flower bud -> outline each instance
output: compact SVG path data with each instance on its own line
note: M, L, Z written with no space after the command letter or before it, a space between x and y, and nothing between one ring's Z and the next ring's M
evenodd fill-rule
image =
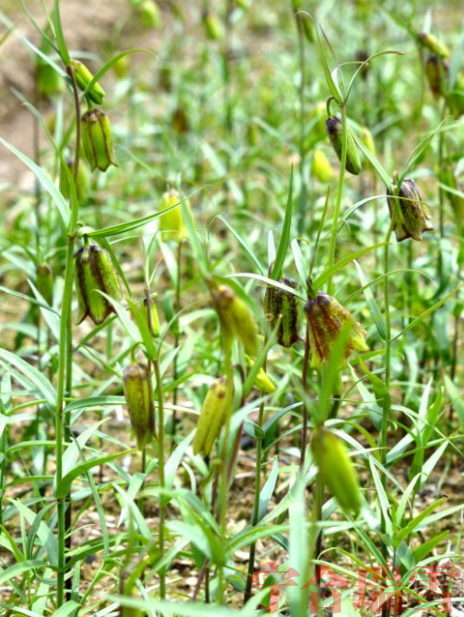
M300 320L300 302L298 297L291 293L271 285L269 285L266 290L264 302L264 308L272 329L276 328L278 321L277 342L282 346L288 348L299 341ZM291 279L285 277L281 279L282 283L296 290L298 289L298 283Z
M147 307L147 298L144 298L143 303L142 301L144 314L147 320L147 324L149 328L153 337L157 338L160 334L160 327L159 318L157 310L156 305L152 298L150 300L150 320L149 317Z
M340 115L337 115L327 118L326 123L326 131L333 148L339 159L341 162L342 156L342 121ZM358 175L362 172L362 167L356 145L354 139L350 130L347 125L347 142L346 165L346 170L354 175Z
M172 89L172 70L170 66L166 65L159 68L159 87L165 92L170 92Z
M104 293L117 301L122 300L122 293L117 275L107 251L96 245L91 245L79 249L75 254L75 277L79 308L79 315L77 324L81 323L88 315L95 324L101 324L114 309L108 301L100 292Z
M339 335L347 323L351 323L351 328L346 343L342 365L354 350L364 351L368 350L365 340L366 333L360 324L356 322L350 312L341 305L334 297L322 292L318 292L315 297L309 299L304 309L308 320L308 332L312 357L311 366L316 367L328 360Z
M311 168L312 173L317 179L319 181L323 183L329 183L333 180L334 176L334 171L331 165L329 160L323 151L319 149L314 151Z
M362 142L369 152L374 156L376 156L376 151L375 144L371 131L366 127L362 127L360 134L360 138ZM365 162L367 167L372 168L372 165L367 157L365 157Z
M231 287L224 285L220 285L212 290L212 295L214 307L218 314L223 333L228 343L231 343L234 338L238 338L244 346L246 353L253 357L257 356L259 347L258 340L258 334L254 316L246 303L240 298L235 293Z
M153 0L143 0L139 7L139 12L141 20L142 26L148 29L153 28L157 29L161 27L162 23L162 18L160 10L158 4Z
M446 92L446 85L449 68L448 63L440 57L435 54L429 54L425 63L425 72L430 89L435 99L437 99Z
M133 428L139 450L143 450L147 442L149 442L154 432L154 415L153 392L151 376L148 367L142 364L131 364L124 370L123 377L123 384L124 394L132 427Z
M111 165L118 166L115 156L110 122L108 116L102 111L98 109L94 109L86 112L82 117L82 138L85 155L92 171L97 168L104 172Z
M174 189L173 189L163 194L159 209L160 213L177 204L179 205L160 217L159 229L163 240L171 239L177 242L181 242L187 235L183 219L182 206L180 203L182 200L178 192Z
M172 115L172 127L175 133L180 134L184 134L190 132L190 125L188 117L185 109L181 107L177 107L174 111Z
M232 391L228 386L226 377L221 377L213 382L209 389L202 406L200 414L198 419L196 432L193 444L193 450L194 454L200 453L205 457L209 455L217 438L218 438L221 428L225 423L232 409Z
M323 428L317 428L314 432L311 442L311 449L322 479L343 510L354 513L354 516L358 514L361 508L361 502L359 485L357 475L351 461L341 440L333 433Z
M71 60L71 64L77 84L80 90L84 91L93 79L94 77L90 71L84 64L77 60ZM89 89L86 94L96 105L101 105L105 97L105 92L98 82L95 82L90 90Z
M369 54L367 50L361 49L356 52L356 59L357 61L362 63L366 62L369 58ZM367 78L369 70L369 64L366 64L361 70L359 74L361 78L365 81Z
M42 60L37 63L37 75L36 79L37 91L40 96L46 97L50 97L56 94L63 92L64 88L64 82L61 76L57 73L55 69L43 60Z
M128 56L127 55L122 57L114 64L112 68L115 74L118 79L123 79L127 76L129 72L130 64Z
M445 59L449 58L450 54L449 50L445 44L441 42L433 35L429 33L421 32L418 36L420 43L433 53Z
M47 303L50 307L53 303L53 296L54 282L53 271L49 264L43 262L37 266L36 271L36 285L37 289Z
M215 12L208 11L203 14L203 23L207 37L210 40L217 41L225 39L225 32L224 27L222 23Z
M428 207L422 200L420 193L412 179L408 178L403 180L400 190L387 190L387 200L395 234L398 242L411 238L418 241L422 239L423 232L433 230L433 227L429 221L430 217L428 211Z
M309 15L302 11L298 11L295 15L298 27L302 29L302 31L306 38L309 43L314 43L316 36L315 38L314 24L312 20Z
M87 167L82 160L79 164L76 185L77 198L80 204L84 204L88 201L90 194L90 179ZM59 185L60 191L66 199L70 199L70 186L68 177L63 166L60 171ZM71 158L66 160L66 165L70 172L73 173L74 165L74 159Z
M254 385L260 390L266 394L270 394L276 391L276 386L275 384L262 367L261 367L258 372L255 378ZM249 356L245 354L245 358L247 365L250 369L254 366L255 362Z

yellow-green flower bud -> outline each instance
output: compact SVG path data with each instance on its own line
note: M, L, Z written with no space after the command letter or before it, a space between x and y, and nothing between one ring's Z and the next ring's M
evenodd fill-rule
M90 179L88 170L84 162L80 160L78 171L76 185L77 198L80 204L84 204L88 201L90 194ZM60 176L59 183L60 191L66 199L70 199L70 186L68 177L63 166L60 171ZM66 159L66 165L72 175L73 172L74 164L74 159Z
M412 179L406 177L403 181L399 192L396 186L387 191L387 200L395 234L398 242L411 238L415 240L420 241L424 232L434 230L430 222L430 216L428 212L428 206L424 203L417 187Z
M275 384L262 367L261 367L258 372L255 379L254 384L257 388L266 394L270 394L276 391L276 386ZM249 355L245 355L246 362L248 367L251 368L253 367L255 363Z
M148 299L144 298L143 303L143 310L147 320L147 324L152 334L155 338L159 337L160 333L160 327L159 318L155 302L152 297L150 300L150 316L148 315L147 304L147 300Z
M157 3L153 0L143 0L140 5L138 10L140 15L142 26L148 29L153 28L157 29L162 26L162 17L161 12Z
M448 63L442 58L435 54L429 54L425 63L425 72L430 89L435 99L437 99L446 92L446 87L449 68Z
M253 357L257 356L259 348L258 334L255 320L251 310L245 302L237 296L231 287L224 285L220 285L212 290L213 304L218 314L222 329L222 331L227 343L231 343L234 338L238 338L244 346L246 353Z
M304 35L309 43L313 43L315 40L315 33L314 24L312 20L306 12L300 11L295 12L295 17L297 22L298 28L301 28Z
M53 296L54 282L53 271L49 264L43 262L37 266L36 271L36 286L38 290L47 303L51 306L53 303Z
M326 123L326 131L333 148L339 159L341 162L342 154L342 121L340 115L337 115L327 118ZM352 134L347 125L347 141L346 164L346 170L354 175L358 175L362 172L362 167L357 148Z
M37 91L40 96L46 97L50 97L56 94L63 92L64 88L64 81L54 68L44 61L37 62Z
M151 376L148 367L142 364L131 364L124 370L123 377L123 382L124 394L132 427L133 428L139 450L142 450L150 440L154 432L154 415L153 392Z
M159 211L163 212L178 203L179 205L162 215L159 219L160 222L159 227L161 234L163 240L171 239L180 242L188 235L184 224L182 211L181 198L178 192L174 189L173 189L163 194L160 204Z
M94 77L88 68L84 64L77 60L72 60L71 64L77 84L80 90L84 91L93 79ZM95 82L90 90L88 90L86 95L97 105L101 105L105 97L105 92L98 82Z
M329 183L333 180L334 176L334 171L331 165L329 160L323 151L317 148L314 152L312 162L311 169L312 173L320 182L325 183Z
M95 324L101 324L114 309L108 301L100 292L104 293L117 301L122 300L122 294L116 271L106 250L102 249L96 245L91 245L79 249L75 254L75 278L79 307L79 315L77 323L81 323L88 315Z
M118 166L114 152L113 141L110 122L108 116L102 111L98 109L94 109L86 112L82 117L82 139L85 155L92 171L97 168L104 172L111 165Z
M360 138L362 142L370 153L374 156L376 156L376 151L375 144L371 131L366 127L362 127L360 134ZM372 168L372 165L368 159L364 156L367 167Z
M118 79L123 79L127 76L129 72L130 64L128 56L127 55L120 58L112 67L115 74Z
M351 323L351 329L346 342L344 356L341 360L341 365L345 364L346 359L355 350L364 351L368 350L365 340L366 333L360 324L356 322L350 312L339 303L334 297L322 292L318 292L315 297L310 298L305 306L305 311L308 322L308 332L312 357L311 366L316 367L328 360L339 335L347 323Z
M193 444L193 450L194 454L200 453L205 457L209 455L219 435L221 428L225 423L232 409L232 391L228 386L226 377L221 377L213 382L209 389L202 406L202 408L198 419L196 432Z
M283 290L272 285L269 285L266 290L264 302L264 308L272 329L279 323L277 334L277 342L282 346L288 348L300 340L299 334L301 318L299 298L290 292ZM283 277L280 282L296 290L298 289L298 283L292 279Z
M433 35L429 33L422 32L418 34L418 38L421 44L428 49L433 53L443 58L449 58L450 54L448 47L440 41Z
M223 25L217 14L211 11L206 11L203 16L203 23L207 37L210 40L218 41L224 39L225 35L225 30Z
M323 428L318 428L314 432L311 444L311 448L315 461L318 466L322 479L343 510L357 515L361 508L361 502L359 485L357 475L351 461L343 444L339 438L333 433Z

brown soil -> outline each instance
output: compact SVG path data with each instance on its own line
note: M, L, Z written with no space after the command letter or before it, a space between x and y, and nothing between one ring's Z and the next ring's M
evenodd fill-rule
M23 10L19 0L6 0L2 5L3 12L17 27L16 33L12 33L0 48L0 64L2 68L0 75L0 136L30 156L32 152L33 136L33 123L31 113L20 104L12 89L17 90L31 102L34 102L34 60L32 52L19 40L17 34L27 37L36 46L41 38ZM128 0L101 0L84 4L71 0L61 0L60 4L64 29L69 49L98 55L104 45L109 44L114 33L119 31L129 18L130 8ZM30 185L33 180L22 164L4 148L0 146L0 183L7 183L15 185ZM40 25L44 26L43 12L39 0L29 0L27 4L30 11ZM0 21L0 41L7 31L6 26Z

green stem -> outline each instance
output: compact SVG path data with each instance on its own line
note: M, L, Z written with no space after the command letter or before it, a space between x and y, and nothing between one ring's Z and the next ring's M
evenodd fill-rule
M389 282L387 274L389 270L389 256L390 240L394 223L390 222L389 228L387 232L384 253L384 301L385 323L386 336L385 359L385 386L388 393L390 391L391 373L391 325L389 295ZM379 447L381 454L381 461L383 469L386 469L387 457L388 422L391 409L384 404L383 409ZM382 555L386 565L388 561L388 546L382 538ZM382 512L381 519L381 530L383 539L386 532L386 521ZM382 470L381 477L382 486L386 492L387 487L387 474ZM383 617L388 617L389 613L388 602L382 610Z
M165 536L164 532L166 511L165 498L163 491L165 487L165 472L164 449L165 436L164 427L164 396L162 380L158 358L153 363L157 388L158 406L158 418L159 422L158 431L158 443L159 475L160 496L159 507L160 511L159 534L159 543L160 559L163 559L165 548ZM160 571L160 598L164 599L166 595L166 575L164 567Z
M303 418L301 440L300 474L302 473L304 468L308 436L308 410L306 400L303 400ZM308 324L306 328L305 345L302 372L302 384L304 392L307 392L307 385L309 365L310 346L309 335L309 328Z
M251 523L254 528L258 523L261 487L261 470L263 450L263 438L258 438L256 445L255 490L253 510ZM249 556L248 569L244 598L245 604L251 596L252 578L254 571L256 548L256 542L253 542L250 546L250 552ZM259 409L257 425L261 428L263 423L265 408L264 402L261 402ZM265 358L263 365L264 370L266 370L266 360Z
M64 414L64 404L66 391L71 390L72 380L72 304L74 269L74 254L75 230L78 219L78 204L76 199L71 201L71 214L68 233L64 288L61 314L59 348L59 359L55 423L56 459L56 485L58 486L63 476L63 454L67 435L69 438L69 427L65 421ZM64 600L65 576L66 561L65 556L66 521L65 516L67 498L58 498L57 504L58 563L57 576L57 608L62 607ZM80 147L80 110L78 89L72 67L67 67L67 71L72 83L77 117L76 126L76 158L79 159ZM75 160L74 173L77 178L78 165Z
M181 273L182 251L182 240L178 243L177 256L177 276L175 302L175 310L178 315L181 308ZM175 407L177 406L178 398L178 386L176 385L173 392L173 401L174 409L172 415L172 447L174 447L174 440L176 432L176 428L177 420ZM177 319L174 325L175 329L175 349L178 349L180 337L179 326L179 320ZM178 354L176 354L173 363L173 379L175 383L178 378Z
M305 87L306 60L305 56L304 35L302 21L297 16L296 20L298 37L299 64L300 72L299 99L299 164L301 188L298 203L298 216L297 225L298 231L301 235L304 230L304 224L306 209L306 185L304 179L305 149L304 144L304 138L306 123L304 99Z
M328 268L332 267L335 263L336 245L338 226L343 192L347 153L347 117L345 104L341 104L342 131L342 146L341 161L339 177L336 200L332 226L330 242L329 257L329 261ZM331 276L328 281L328 294L333 295L334 290L333 277Z
M228 490L229 479L228 474L228 447L229 441L232 410L229 408L226 420L221 456L221 470L219 502L219 520L221 536L224 547L226 542L227 522ZM227 342L224 346L225 363L225 367L228 389L232 390L227 394L233 398L233 380L232 349ZM224 571L223 566L218 566L218 580L217 597L219 605L224 602L224 593L225 589L224 580Z

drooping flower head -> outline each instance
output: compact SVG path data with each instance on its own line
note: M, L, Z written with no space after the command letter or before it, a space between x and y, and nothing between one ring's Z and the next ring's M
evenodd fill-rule
M350 354L355 350L364 351L368 350L365 340L366 332L346 308L341 305L334 297L322 292L318 292L310 298L305 306L305 311L308 322L308 332L312 357L311 366L316 367L328 360L342 330L347 324L351 322L351 330L348 335L345 348L344 355L340 360L340 364L344 365Z

